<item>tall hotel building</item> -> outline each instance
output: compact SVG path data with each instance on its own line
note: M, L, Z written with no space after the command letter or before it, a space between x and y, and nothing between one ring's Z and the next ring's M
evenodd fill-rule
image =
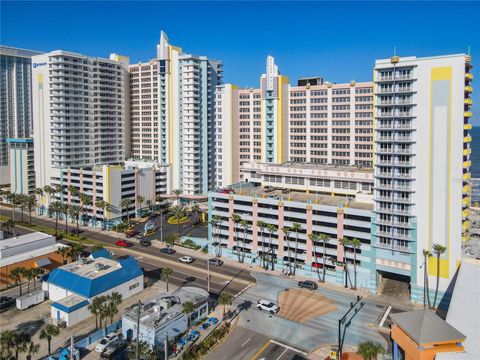
M9 156L7 139L20 139L29 138L32 133L32 109L31 104L32 98L31 94L32 88L31 80L32 56L40 54L39 52L14 48L5 46L0 46L0 149L0 185L4 185L10 183L8 163L9 165Z
M128 129L130 116L129 103L128 58L112 54L110 59L95 58L75 53L60 51L54 51L33 57L32 81L34 132L35 136L34 147L35 158L36 186L41 187L51 184L53 177L57 180L61 175L61 169L90 167L101 164L111 164L123 161L129 152L130 142Z
M436 277L437 261L434 252L435 243L443 246L447 249L440 257L440 291L445 290L456 271L461 257L461 239L468 239L469 224L468 219L471 193L470 180L471 127L469 123L472 89L469 83L472 79L470 57L463 54L425 58L407 57L403 58L397 57L376 61L374 72L375 90L375 203L372 233L372 243L375 249L376 267L384 276L402 275L411 280L413 298L422 298L424 261L423 250L429 250L433 256L428 259L428 271L430 284L434 284Z
M169 183L171 189L179 189L183 194L190 195L205 194L215 183L215 90L222 80L222 64L218 61L211 60L204 56L195 56L183 53L181 48L171 45L165 33L161 32L160 42L157 47L157 60L148 65L141 64L129 67L132 78L132 150L132 157L154 159L163 165L169 165Z

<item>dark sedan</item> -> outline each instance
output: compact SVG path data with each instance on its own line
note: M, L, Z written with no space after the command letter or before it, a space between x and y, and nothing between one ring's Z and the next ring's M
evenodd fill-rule
M301 288L305 288L311 290L315 290L318 288L318 284L316 282L308 280L304 280L306 281L302 281L298 282L298 286Z

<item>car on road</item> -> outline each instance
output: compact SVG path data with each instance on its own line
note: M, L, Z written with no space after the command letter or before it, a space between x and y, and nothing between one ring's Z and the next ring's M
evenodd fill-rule
M128 231L125 234L127 238L130 238L136 236L138 233L138 231L132 230Z
M271 186L265 186L263 189L264 192L267 193L271 192L275 190L275 188Z
M109 345L114 341L118 339L118 338L117 334L112 332L113 333L110 333L101 339L97 344L95 348L95 351L100 353L104 351L107 347Z
M151 246L151 240L145 239L141 239L140 242L141 245L145 247Z
M208 260L209 264L213 266L219 266L223 265L224 262L221 260L217 258L212 258Z
M11 297L7 296L1 296L0 299L0 312L2 312L10 307L14 304L15 304L15 299Z
M166 248L162 248L160 249L160 253L171 255L177 252L173 249L168 247Z
M195 260L192 257L188 256L181 256L183 257L179 258L179 261L185 263L191 263Z
M120 247L127 248L132 246L135 245L131 242L123 240L119 240L115 242L115 245Z
M139 240L143 239L143 234L142 234L138 232L136 232L135 238Z
M117 355L121 355L119 353L125 349L127 345L127 341L124 339L117 339L113 341L102 351L100 358L103 359L112 359L121 358Z
M318 284L315 282L310 280L307 280L303 281L299 281L298 283L298 287L303 288L305 288L311 290L315 290L318 288Z
M271 312L269 313L273 314L277 313L280 309L276 304L268 300L262 299L261 299L257 301L257 306L256 304L257 309L264 311Z

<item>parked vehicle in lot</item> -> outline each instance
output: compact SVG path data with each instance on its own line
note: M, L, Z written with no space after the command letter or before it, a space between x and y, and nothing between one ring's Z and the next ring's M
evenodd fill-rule
M179 261L185 263L191 263L195 260L192 257L188 256L184 256L180 258L179 257Z
M166 247L168 248L164 248L160 249L160 253L162 253L166 254L171 255L177 252L174 249L170 248Z
M5 296L1 296L0 299L0 312L2 312L9 308L10 307L15 303L15 300L11 297Z
M321 263L313 262L311 266L314 268L323 268L323 264Z
M130 238L136 236L138 233L138 231L134 230L130 230L125 233L127 238Z
M23 295L23 296L17 298L16 301L16 307L21 310L24 310L41 303L45 300L45 294L44 290L38 290L31 293Z
M95 351L100 353L104 351L107 347L109 345L114 341L118 339L118 338L117 334L112 332L113 333L110 333L101 339L97 344L95 348Z
M120 352L123 352L127 345L127 341L124 339L117 339L113 341L102 351L100 358L103 359L118 359L123 358L125 357L120 357Z
M140 242L141 245L145 247L151 246L151 240L145 239L141 239Z
M284 194L289 194L290 193L290 189L283 189L282 192Z
M199 331L195 330L192 330L188 335L188 341L195 341L200 335Z
M265 186L263 189L263 191L267 193L270 192L274 191L275 189L274 187L270 186Z
M217 258L212 258L208 260L210 265L216 266L220 266L223 265L224 262L221 260Z
M133 246L134 244L131 242L123 240L119 240L117 241L116 241L115 245L120 246L118 247L123 247L125 248Z
M257 309L269 312L272 314L273 314L277 313L280 309L276 304L268 300L262 299L261 299L257 301L257 306L256 304Z
M315 290L318 288L318 284L316 282L309 280L304 280L306 281L302 281L298 282L298 286L301 288L307 288L305 289Z

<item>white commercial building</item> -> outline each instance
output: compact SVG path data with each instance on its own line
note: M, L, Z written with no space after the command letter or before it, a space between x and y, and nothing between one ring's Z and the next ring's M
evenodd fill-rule
M376 250L377 271L384 277L393 273L407 276L412 286L412 298L421 300L424 286L424 262L423 249L433 253L427 262L430 285L435 283L437 274L437 260L434 248L436 244L444 246L446 250L440 256L440 291L444 292L455 274L461 257L462 239L468 239L468 219L471 194L470 180L471 127L469 123L472 88L469 83L472 79L470 57L463 54L423 58L394 56L390 59L377 60L374 68L375 140L375 212L372 243Z
M63 320L67 326L71 326L91 315L88 306L96 297L109 295L116 291L125 299L142 291L144 286L144 278L143 273L135 258L131 256L112 259L106 250L101 250L87 258L67 264L52 271L42 285L52 303L51 308L51 318L58 322Z
M55 51L32 57L32 85L36 187L43 187L50 184L52 177L59 177L60 169L77 168L102 164L117 163L124 160L130 151L129 126L129 89L128 58L112 54L110 59L95 58L64 51Z

